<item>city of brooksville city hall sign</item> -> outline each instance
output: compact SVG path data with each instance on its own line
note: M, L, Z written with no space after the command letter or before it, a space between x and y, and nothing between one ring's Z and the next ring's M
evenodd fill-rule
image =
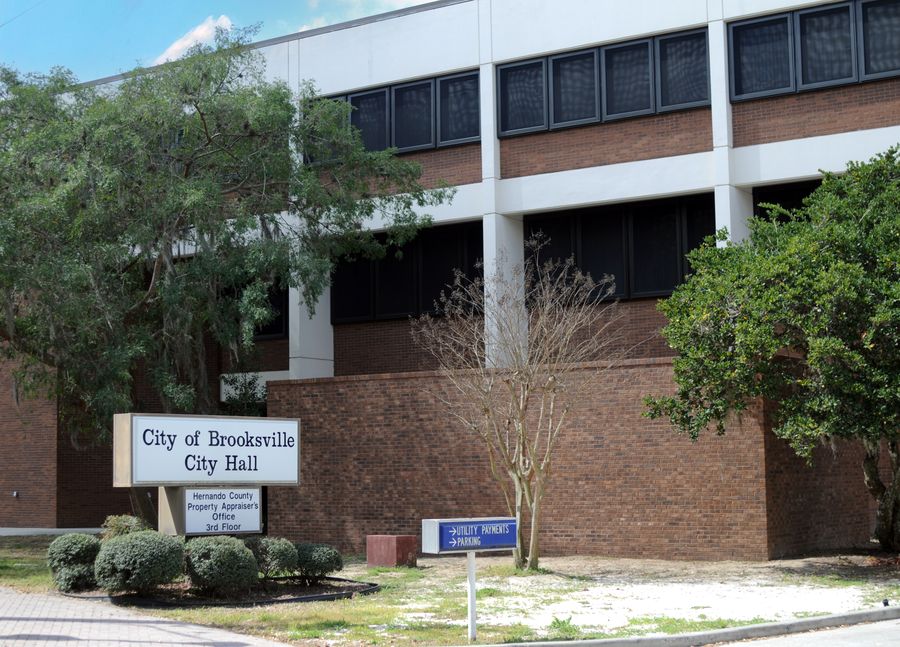
M299 485L300 420L293 419L125 413L115 415L113 441L114 463L113 486L118 487L143 486L174 486L216 484Z

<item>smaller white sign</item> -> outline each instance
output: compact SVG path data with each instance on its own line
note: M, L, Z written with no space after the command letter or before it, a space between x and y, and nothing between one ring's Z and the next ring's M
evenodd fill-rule
M185 535L257 533L261 532L261 515L262 505L260 488L185 488Z

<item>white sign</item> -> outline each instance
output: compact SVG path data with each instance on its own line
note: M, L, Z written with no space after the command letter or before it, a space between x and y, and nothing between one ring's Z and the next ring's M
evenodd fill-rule
M144 414L120 414L116 416L114 441L115 465L114 484L118 486L141 485L168 486L214 484L293 485L299 484L299 421L287 419ZM120 445L128 444L127 453Z
M185 502L185 535L253 533L261 533L261 490L257 488L223 489L204 488L200 489L186 488L184 492Z

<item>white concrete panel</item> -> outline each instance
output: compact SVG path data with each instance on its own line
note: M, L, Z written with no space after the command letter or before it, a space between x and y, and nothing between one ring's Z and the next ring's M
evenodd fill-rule
M264 78L268 81L281 81L288 84L292 89L296 89L296 85L291 85L292 81L291 72L291 59L290 55L291 45L290 41L260 48L255 50L262 58L265 65Z
M743 190L733 186L722 185L715 188L715 224L716 230L724 228L728 230L729 239L733 241L741 241L749 235L747 220L753 214L752 191L748 190ZM724 246L726 241L721 241L719 245Z
M723 0L724 16L726 21L785 11L811 6L825 4L827 0L802 0L798 1L780 0Z
M318 302L311 317L309 310L302 301L299 290L291 288L289 292L289 360L290 374L291 378L333 376L334 345L333 340L333 330L330 320L330 292L327 287Z
M714 185L714 157L712 151L681 156L626 163L502 180L498 183L497 210L501 213L525 213L684 194L711 190Z
M546 0L494 0L492 42L495 61L509 60L547 53L705 25L707 21L707 0L641 0L626 2L622 0L567 0L550 2Z
M272 381L292 379L289 371L265 371L267 372L249 373L232 373L220 375L220 401L223 402L233 393L233 389L225 383L224 378L236 375L246 375L244 376L256 375L261 385Z
M713 143L713 147L727 147L732 145L732 112L729 97L729 86L727 32L725 23L721 20L711 22L708 29L710 89Z
M477 67L479 46L477 2L466 2L318 35L299 40L299 74L301 79L314 81L323 93L331 94Z
M731 155L732 167L731 172L732 184L739 186L750 186L815 178L820 176L820 169L833 172L839 172L845 169L848 161L865 161L900 141L900 126L891 127L743 147L733 148Z
M436 224L444 224L469 220L480 218L484 214L491 210L486 193L489 186L485 183L465 185L458 187L451 202L420 210L424 214L428 214ZM369 229L378 230L386 228L384 220L376 215L371 221L365 224Z

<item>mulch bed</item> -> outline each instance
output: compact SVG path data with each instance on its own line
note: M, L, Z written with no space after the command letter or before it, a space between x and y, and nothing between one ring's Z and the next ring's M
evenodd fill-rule
M307 586L285 578L278 578L260 583L258 587L229 598L213 597L191 588L187 581L177 582L162 586L152 594L145 595L131 594L116 594L108 595L98 590L62 594L69 597L108 601L115 605L161 608L171 608L205 606L261 606L275 604L335 600L370 594L380 590L380 585L340 578L326 577L318 584Z

